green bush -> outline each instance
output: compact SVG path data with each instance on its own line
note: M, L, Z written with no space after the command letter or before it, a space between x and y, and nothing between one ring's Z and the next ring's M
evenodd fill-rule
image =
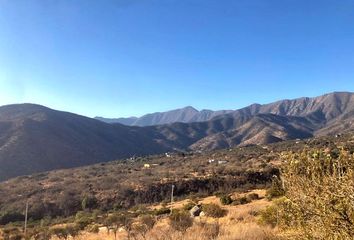
M267 199L270 200L274 198L275 198L279 197L284 196L285 192L284 188L283 188L281 180L280 181L279 177L274 176L272 180L272 184L270 188L267 190L266 195Z
M230 205L233 201L230 195L224 195L220 197L220 201L222 205Z

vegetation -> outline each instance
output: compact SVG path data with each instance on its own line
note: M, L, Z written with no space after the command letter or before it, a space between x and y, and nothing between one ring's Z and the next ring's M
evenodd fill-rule
M193 221L189 213L185 211L183 211L179 210L181 211L173 211L169 218L171 227L177 231L181 232L183 234L185 233L187 229L191 227L193 225Z
M352 141L347 138L325 138L326 141L316 139L306 140L297 145L286 142L270 145L265 148L256 146L224 150L206 153L197 153L180 155L176 154L168 158L157 156L120 163L116 162L76 169L65 170L18 178L0 184L0 238L5 240L24 239L23 225L24 215L24 204L14 195L25 191L22 180L28 188L29 218L26 239L36 240L63 239L86 239L87 233L102 234L102 229L116 239L126 238L137 240L158 240L167 235L173 240L177 239L210 240L258 239L263 240L284 239L350 239L354 234L353 224L354 210L354 161ZM228 159L227 167L205 163L209 157ZM189 210L197 204L202 208L203 216L192 218ZM168 203L171 192L171 184L175 185L175 201L182 201L175 206ZM148 161L151 166L148 176L142 165ZM249 190L256 187L266 188L269 190L260 192ZM159 207L150 206L159 203Z
M354 157L350 150L338 149L339 148L332 149L328 148L323 150L306 150L300 153L287 155L288 163L284 166L283 175L285 180L286 194L289 204L284 205L286 211L282 219L287 223L289 218L291 219L291 224L295 224L308 239L351 239L354 235Z
M206 204L202 206L202 209L206 216L209 216L215 218L220 218L225 216L227 212L226 210L222 209L219 205L215 204Z
M19 177L0 184L0 225L24 220L23 214L27 199L29 203L29 219L36 221L46 218L54 219L60 217L64 218L76 215L79 211L91 212L95 210L105 212L130 209L132 207L143 204L151 204L169 200L172 184L176 186L174 194L176 199L186 198L193 194L199 197L212 195L221 192L227 193L239 189L249 189L263 187L270 183L273 175L277 175L279 171L270 162L277 159L277 154L269 150L256 146L223 150L212 152L173 154L169 157L162 155L98 164L86 167L56 171L28 176ZM216 164L208 164L208 158L228 159L227 167ZM157 215L170 213L168 209L163 209L156 212ZM148 170L143 167L146 162L151 166Z

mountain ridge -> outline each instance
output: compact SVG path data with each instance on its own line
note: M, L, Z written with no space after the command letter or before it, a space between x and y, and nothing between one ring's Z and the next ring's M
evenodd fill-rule
M233 110L223 110L215 111L204 109L199 111L190 105L185 107L164 112L149 113L140 117L118 118L113 118L95 117L95 119L105 122L110 123L120 123L129 126L142 126L140 127L168 124L176 122L181 122L186 123L207 121L211 119L216 116L225 114L230 112Z
M108 123L71 113L51 109L40 105L26 104L9 105L0 107L0 181L16 176L57 169L81 166L130 157L136 155L143 155L156 154L171 151L190 151L200 150L205 151L244 145L269 143L292 139L303 138L346 132L354 129L354 93L345 92L343 93L332 93L313 98L303 98L280 101L264 105L256 104L215 117L208 121L187 123L175 122L167 124L142 127L136 126L128 126L118 123Z

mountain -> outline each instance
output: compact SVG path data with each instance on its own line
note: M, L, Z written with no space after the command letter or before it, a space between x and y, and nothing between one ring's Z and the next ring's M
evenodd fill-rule
M313 137L312 132L314 128L311 122L307 118L279 116L272 114L260 114L252 118L237 128L220 132L215 134L210 135L196 142L189 147L194 150L215 149L236 146L242 146L256 144L264 144L277 142L290 139L305 138Z
M12 105L0 107L0 180L15 176L56 169L74 167L121 158L132 156L135 154L151 154L166 151L161 145L157 143L149 136L144 135L139 129L118 124L112 125L71 113L56 111L42 106L29 104L22 104L20 105Z
M135 155L146 155L174 151L199 150L205 151L228 147L270 143L293 139L299 139L332 134L343 133L354 129L354 93L332 93L313 98L302 98L291 100L285 100L263 105L254 104L245 108L219 115L207 121L186 123L176 122L169 124L142 127L132 126L126 126L119 123L108 123L70 113L53 110L42 106L30 104L11 105L0 107L0 181L15 176L56 169L68 168L125 158ZM175 119L166 117L164 121ZM194 112L191 107L187 112Z
M232 122L236 122L238 124L230 124L228 128L221 129L218 133L209 130L209 134L195 142L189 147L192 149L215 149L223 147L231 147L237 145L258 144L267 143L297 138L304 138L314 136L321 136L346 132L354 129L354 93L344 92L336 92L313 98L302 98L291 100L284 100L264 105L256 104L237 110L225 115L215 117L209 122L214 125L227 119Z
M108 123L119 123L130 126L148 126L168 124L178 122L186 123L207 121L217 116L232 112L231 110L211 111L213 110L203 110L199 111L192 107L189 106L184 108L173 110L165 112L159 112L148 114L138 118L137 117L123 118L111 118L95 117L95 119Z

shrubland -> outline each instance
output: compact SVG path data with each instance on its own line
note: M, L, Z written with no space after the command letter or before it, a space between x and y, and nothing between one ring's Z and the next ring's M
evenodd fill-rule
M45 240L54 237L58 239L147 239L191 239L195 240L214 239L225 240L270 239L350 239L353 234L353 187L353 156L354 150L353 137L349 135L339 138L329 137L299 141L282 142L265 146L252 146L208 152L178 153L156 156L140 157L74 169L56 171L15 178L0 184L0 228L3 239L23 239L23 211L27 200L29 204L29 221L27 239ZM196 205L201 205L203 217L192 218L188 211ZM172 184L175 186L175 204L169 204ZM210 163L210 159L227 161L225 164ZM269 189L261 192L251 190L257 188Z

